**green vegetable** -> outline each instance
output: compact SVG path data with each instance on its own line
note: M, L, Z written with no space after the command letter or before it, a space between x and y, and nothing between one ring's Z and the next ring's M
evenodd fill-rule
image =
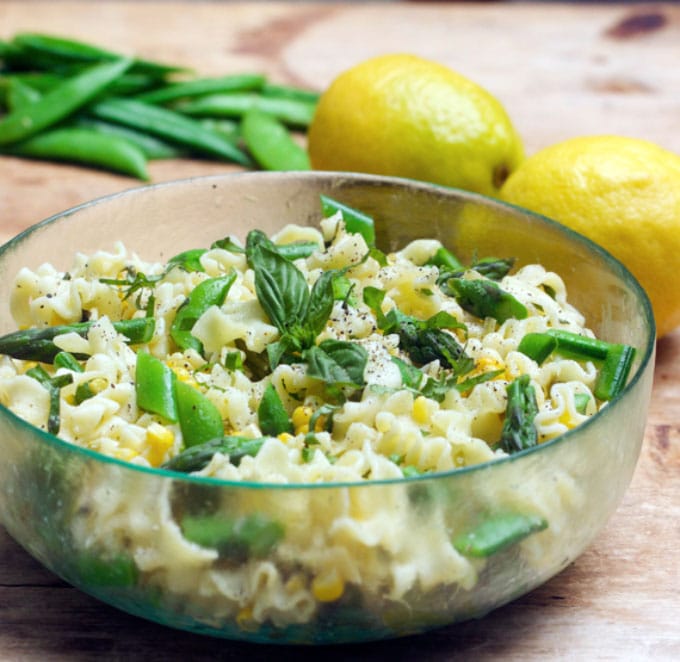
M271 116L290 126L303 128L309 126L315 112L316 104L311 102L285 98L268 97L251 93L230 93L226 94L213 94L179 103L175 107L179 112L196 117L216 117L241 118L248 112L256 110Z
M379 328L385 333L398 333L400 340L400 348L407 353L414 364L422 366L435 360L439 361L442 367L453 370L459 375L470 371L474 365L473 359L466 354L463 348L452 334L448 333L443 329L465 329L465 325L460 323L452 316L445 312L438 313L427 320L421 320L403 313L395 308L384 314L381 307L385 295L384 291L371 287L365 287L363 295L364 301L376 314Z
M213 93L240 92L261 89L265 82L265 77L260 74L238 74L212 78L199 78L166 85L138 94L136 98L147 103L160 104L188 97L194 97Z
M222 305L232 284L236 279L236 274L232 273L226 276L207 279L198 284L191 292L189 296L177 311L170 328L170 335L181 350L185 350L191 348L203 355L203 347L201 342L191 334L191 330L198 320L210 307ZM183 256L188 258L193 256L184 252Z
M224 432L224 426L221 414L215 405L211 402L207 396L191 386L177 379L175 383L175 388L178 416L184 442L186 447L196 446L223 436Z
M535 446L538 442L538 435L534 420L538 412L535 392L528 375L522 375L510 383L507 388L507 403L504 422L499 443L502 449L511 454Z
M448 249L442 246L429 258L425 264L439 267L439 268L454 272L463 272L465 268L455 255Z
M276 84L265 82L260 89L261 94L268 97L277 98L284 98L316 104L320 97L320 93L315 91L304 89L298 87L285 85Z
M258 419L260 428L263 434L270 436L277 436L282 433L293 433L293 424L273 384L269 383L264 392L258 408Z
M108 97L88 107L88 113L96 118L124 125L166 139L171 142L188 147L195 151L247 166L251 165L251 159L231 142L218 133L206 128L196 121L171 110L133 99L118 97Z
M545 333L557 341L557 348L562 355L583 359L605 360L611 344L605 341L558 329L550 329Z
M213 439L205 443L187 448L164 464L162 468L185 473L200 471L207 466L214 455L218 452L228 456L231 464L238 466L243 458L247 456L255 457L267 438L249 438L237 436L225 436Z
M21 141L62 120L87 103L130 67L132 60L126 58L94 65L69 78L33 103L22 106L8 114L0 120L0 145L6 145Z
M51 35L34 33L20 33L15 35L11 43L14 48L14 58L18 57L24 64L33 68L59 70L67 69L76 65L85 65L121 59L121 54L107 50L91 44L83 42ZM141 59L132 59L131 70L135 72L161 77L169 73L182 72L184 68Z
M260 558L267 556L284 537L284 528L280 523L262 514L255 513L232 520L218 514L208 515L188 515L182 518L180 526L183 534L186 539L203 547L217 549L222 557L243 560L251 557Z
M367 215L353 208L324 195L320 196L323 215L329 217L340 211L348 233L359 234L363 237L367 245L370 247L375 245L375 227L374 220Z
M96 586L117 587L131 587L136 584L138 577L138 571L133 558L124 554L120 554L112 558L97 554L93 551L87 551L76 556L74 570L75 574L84 585L90 587Z
M45 131L20 142L1 148L2 153L16 156L59 161L65 161L95 166L129 175L145 181L149 180L145 154L134 144L126 138L81 127L64 127Z
M242 135L246 146L256 161L263 169L284 171L289 170L310 170L309 158L306 150L296 142L284 124L275 118L260 111L249 111L243 118L241 126Z
M591 399L590 395L583 393L578 393L574 395L574 402L576 410L579 414L586 415L587 407Z
M46 388L49 394L49 408L47 424L47 431L54 435L58 434L60 427L60 389L72 383L74 377L70 374L66 374L52 377L39 365L26 371L26 375L35 379Z
M506 513L490 516L474 528L457 536L452 543L457 551L465 556L480 558L488 557L513 545L532 534L545 529L548 525L547 521L537 515L526 515L518 513Z
M181 155L180 149L156 137L131 128L100 120L80 116L74 120L74 126L88 129L95 132L124 139L136 146L144 155L148 159L164 159L175 158Z
M529 315L526 307L513 296L499 287L494 281L484 278L477 278L471 279L454 277L446 280L446 287L440 286L445 293L453 295L463 309L481 319L491 317L501 324L510 318L524 319Z
M307 376L323 381L332 390L337 391L338 388L349 387L358 388L364 385L364 373L368 358L367 352L362 346L352 342L327 339L316 346L312 346L304 351L303 357L308 363Z
M177 379L175 373L164 363L159 359L144 351L138 352L135 376L135 385L137 404L142 410L156 414L173 423L179 421L179 412L175 390Z
M0 354L5 354L17 359L29 360L47 363L52 363L55 357L61 350L54 343L54 338L64 334L73 332L85 338L95 322L84 322L43 328L33 328L14 332L0 337ZM112 322L114 329L119 333L126 337L131 344L139 344L148 342L152 338L155 326L154 318L146 317Z
M41 98L41 93L18 78L13 78L9 80L6 93L6 104L10 110L18 110L29 106L37 101Z
M535 361L540 366L557 347L558 343L556 338L550 335L543 333L527 333L521 340L518 346L517 350Z
M635 357L636 352L634 348L623 344L614 344L609 347L607 354L601 367L594 388L594 395L601 400L610 400L620 393L625 385Z
M82 373L84 370L76 358L71 354L65 351L61 351L54 357L53 364L55 368L65 368L73 372Z
M495 280L499 280L508 274L515 262L514 258L501 258L487 257L479 260L473 263L470 268L489 279Z
M633 364L636 352L634 348L627 345L609 342L558 329L550 329L544 333L526 334L517 349L540 363L554 350L565 356L583 360L592 360L601 363L594 391L596 397L601 400L609 400L616 396L624 387Z

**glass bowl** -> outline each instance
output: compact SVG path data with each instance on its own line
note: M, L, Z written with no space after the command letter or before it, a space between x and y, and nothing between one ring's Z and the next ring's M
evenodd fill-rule
M590 544L617 506L630 481L640 451L652 383L655 329L647 298L627 269L586 239L541 216L473 194L405 180L343 173L243 173L192 179L131 190L76 207L32 227L0 249L0 334L14 330L8 311L13 278L20 268L50 262L65 270L76 251L110 250L118 240L145 259L163 259L233 233L243 237L253 227L270 233L286 223L317 224L321 216L318 194L326 194L375 217L378 246L389 252L418 237L438 238L464 260L483 255L515 256L519 265L538 262L564 277L571 302L585 314L588 324L600 338L636 346L637 356L628 385L609 405L577 428L546 443L506 458L450 472L371 483L296 485L234 483L133 466L66 443L42 431L0 406L0 519L12 537L45 566L76 587L122 610L166 625L208 635L255 642L320 644L365 641L407 635L482 615L530 591L566 567ZM173 512L179 505L217 503L226 522L286 520L297 537L264 549L256 559L187 555ZM464 558L442 545L470 526L502 513L538 513L549 526L484 558ZM338 592L333 579L315 577L315 557L334 556L339 567L356 569ZM82 524L95 509L99 530L87 533ZM320 595L309 587L315 582L328 582Z

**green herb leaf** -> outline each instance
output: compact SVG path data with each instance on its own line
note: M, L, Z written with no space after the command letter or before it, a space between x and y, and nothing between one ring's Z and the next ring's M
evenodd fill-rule
M293 424L273 384L269 383L264 392L258 408L258 420L261 431L266 435L275 437L282 433L293 433Z

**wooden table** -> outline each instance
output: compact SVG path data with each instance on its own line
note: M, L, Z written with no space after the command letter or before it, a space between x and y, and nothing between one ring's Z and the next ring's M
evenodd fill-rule
M275 80L322 89L338 72L373 54L407 50L445 63L480 83L501 99L525 140L528 153L572 135L611 132L650 139L680 154L680 7L668 4L644 5L381 3L88 2L4 0L0 1L0 39L22 30L47 31L92 40L114 49L188 65L207 75L260 70ZM0 660L175 659L310 658L322 655L329 659L471 659L680 660L680 561L680 330L658 342L657 372L643 451L634 479L619 509L596 541L577 561L544 586L484 619L397 641L322 650L277 649L209 639L170 630L115 611L64 584L30 558L0 527ZM0 240L4 241L31 224L82 201L138 185L131 179L79 168L0 158ZM196 161L154 162L151 171L155 182L228 170L230 166Z

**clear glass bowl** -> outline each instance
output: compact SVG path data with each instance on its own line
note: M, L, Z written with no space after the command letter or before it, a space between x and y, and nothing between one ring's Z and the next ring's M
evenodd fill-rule
M249 641L314 644L364 641L404 635L483 615L540 585L572 562L596 536L618 504L631 479L641 445L652 382L655 333L649 302L625 267L589 241L540 216L472 194L404 180L340 173L246 173L194 179L132 190L85 204L34 226L0 249L0 334L15 330L7 311L13 277L22 266L35 267L46 260L66 269L75 251L111 250L117 240L147 259L166 259L182 250L205 246L231 232L243 236L254 227L270 233L285 223L316 224L320 218L319 193L329 195L376 217L378 246L390 251L417 237L438 237L464 260L479 255L515 256L520 264L538 262L563 276L572 302L586 314L589 326L603 339L635 345L638 356L628 386L607 407L578 428L547 443L504 459L448 473L382 482L322 485L272 485L233 483L135 467L71 445L33 427L0 405L0 520L15 539L49 569L83 591L132 614L194 632ZM233 522L248 516L294 521L297 540L284 539L254 562L237 559L197 562L182 559L174 510L202 503L215 503L224 519ZM442 575L441 538L452 539L462 528L507 510L537 512L548 521L548 528L484 559L470 559L466 581ZM344 586L341 599L317 602L309 598L315 563L311 552L338 555L338 562L365 569ZM95 503L103 528L93 537L82 531ZM354 537L337 534L350 513L360 530ZM416 561L400 564L401 550L419 545ZM396 599L395 584L415 578L414 586Z

